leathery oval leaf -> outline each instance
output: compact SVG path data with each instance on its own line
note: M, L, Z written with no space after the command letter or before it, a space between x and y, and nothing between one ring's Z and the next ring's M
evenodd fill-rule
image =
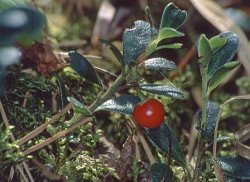
M248 160L237 155L233 155L235 156L228 156L220 157L216 159L218 163L222 170L224 178L228 180L226 181L240 181L245 182L250 181L250 160Z
M113 112L117 112L123 114L132 114L134 108L136 104L138 104L140 101L140 99L133 95L127 94L109 100L100 105L94 112L102 110Z
M227 42L227 38L223 36L219 35L215 36L210 39L209 40L210 46L211 44L212 52L214 53L221 49L226 43Z
M172 84L161 85L157 84L139 84L139 88L142 90L153 93L166 96L177 99L184 99L184 95L183 91L176 87Z
M210 60L212 52L212 49L208 39L207 38L204 34L202 34L199 39L198 44L198 51L199 61L203 66L207 66Z
M227 63L230 62L238 50L239 44L239 40L238 36L234 33L230 32L224 32L220 34L219 35L226 38L227 40L226 44L224 46L211 56L211 61L209 62L208 69L208 75L210 79L213 75L214 75L217 70L221 68L221 66L222 66Z
M153 182L157 182L167 179L168 182L172 182L173 175L173 171L171 169L167 164L163 163L155 163L151 165L150 172L150 177L152 181Z
M218 104L214 102L209 100L207 106L207 112L206 129L201 131L201 134L207 139L211 140L213 137L213 135L217 118L218 117L219 109L220 109ZM196 119L198 123L197 122L198 129L201 129L201 111L198 111L196 114Z
M180 9L172 3L169 3L165 8L164 10L161 18L160 29L167 27L169 27L177 29L183 24L187 17L187 15L186 11Z
M171 157L176 161L182 166L186 166L186 162L185 157L182 150L181 146L175 134L172 130L167 124L163 123L158 128L148 129L150 128L145 128L144 130L146 135L150 141L155 147L159 149L163 152L167 154Z
M83 56L82 55L75 51L72 51L68 53L70 59L71 65L71 66L79 75L87 80L97 84L100 84L100 82L98 78L98 76L95 70L89 61Z
M234 62L225 63L224 65L217 69L217 70L213 75L210 79L209 77L208 84L208 93L210 94L212 90L214 90L224 79L230 72L231 71L240 65L240 62L236 61L232 61Z
M143 66L144 65L146 69L153 69L162 70L169 71L176 70L177 68L176 64L172 61L170 61L165 58L160 58L160 57L158 58L154 58L148 59L143 62Z
M178 37L183 37L185 34L181 32L180 32L173 28L168 28L168 27L166 28L162 28L159 32L158 39L162 40L163 39Z
M150 43L152 34L152 30L149 23L144 21L138 20L139 21L135 21L134 26L133 28L127 29L124 31L123 36L123 49L124 63L127 64L128 64L137 60L137 58L141 55L148 45Z

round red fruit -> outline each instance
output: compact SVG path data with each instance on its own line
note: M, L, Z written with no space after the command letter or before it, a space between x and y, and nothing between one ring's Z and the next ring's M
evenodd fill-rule
M155 99L150 99L145 102L137 104L134 108L133 113L134 120L139 124L137 125L143 126L141 127L154 128L159 127L164 120L165 114L165 112L163 104L159 101Z

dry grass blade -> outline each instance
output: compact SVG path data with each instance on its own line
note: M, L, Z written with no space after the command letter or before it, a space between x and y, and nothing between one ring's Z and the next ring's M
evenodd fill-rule
M222 171L219 165L216 160L216 159L213 158L213 163L216 176L216 177L218 181L219 182L224 182L224 179Z
M234 97L228 100L224 103L222 104L219 112L218 115L216 122L214 133L213 146L213 158L216 159L217 149L217 138L218 132L219 122L222 112L223 109L225 105L233 101L238 100L250 100L250 94L246 94L248 95L243 95Z
M27 155L46 146L47 145L48 145L56 140L65 136L69 133L73 131L79 127L80 126L87 123L88 122L89 122L93 119L91 118L87 118L82 120L82 117L81 119L80 117L79 122L78 122L69 128L60 132L45 140L44 142L40 143L37 144L31 147L23 152L26 156Z
M73 103L69 103L63 110L62 108L62 111L53 116L50 120L40 126L31 132L29 133L18 141L18 145L21 146L23 144L36 136L46 129L48 125L52 123L58 119L63 115L69 111L73 106L74 105Z
M1 101L0 102L0 112L3 120L6 127L6 128L10 126L6 113L5 113L3 105ZM26 172L30 180L30 182L33 182L34 180L29 169L27 164L23 160L22 165L23 165ZM19 164L17 164L17 168L19 171L25 182L29 182L29 181L23 172L22 167L21 168ZM11 167L10 176L9 174L9 178L11 181L14 175L14 172L13 167ZM12 132L10 133L10 137L12 141L13 142L17 141L16 140Z
M236 148L237 152L240 156L249 160L250 160L250 147L243 143L249 140L250 138L250 124L246 124L248 125L243 126L240 130L235 133L236 141Z
M155 160L151 150L147 142L141 129L136 123L137 122L133 122L132 119L130 121L133 127L135 127L137 132L138 137L145 151L151 165L157 161Z
M221 31L231 31L235 33L239 36L240 42L240 48L238 52L238 56L245 69L248 76L250 76L250 61L249 63L250 57L250 53L249 49L250 45L246 36L242 30L224 13L223 8L221 8L218 4L213 1L209 0L190 0L190 1L200 13L203 17L207 19L211 24Z
M217 138L218 132L219 122L222 112L224 106L229 103L236 100L250 100L250 94L246 95L243 95L234 97L228 100L224 103L222 104L219 112L218 115L216 122L214 133L213 144L213 156L214 166L216 174L217 180L220 182L224 182L224 180L221 180L220 177L221 176L219 171L218 168L219 170L218 166L219 168L217 161L216 163L217 149Z

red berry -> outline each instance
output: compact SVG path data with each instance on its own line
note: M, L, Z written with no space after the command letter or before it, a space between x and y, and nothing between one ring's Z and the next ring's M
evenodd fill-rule
M154 128L159 127L164 120L165 114L165 112L164 107L162 103L155 99L150 99L146 101L147 102L137 104L134 108L133 113L134 120L139 124L137 125L143 126L141 127Z

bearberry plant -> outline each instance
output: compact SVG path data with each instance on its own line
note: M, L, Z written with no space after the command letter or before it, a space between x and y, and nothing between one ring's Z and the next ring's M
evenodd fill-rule
M249 161L243 157L239 156L216 157L216 150L218 123L222 106L211 100L211 94L221 83L228 74L239 65L239 61L232 61L239 47L239 37L232 32L224 32L211 38L201 35L198 41L198 63L200 70L201 80L202 106L195 116L198 143L194 158L195 165L186 160L185 154L186 148L182 144L169 120L168 106L176 101L188 99L188 94L171 82L166 75L171 72L178 71L174 59L156 56L159 51L172 51L182 47L182 43L171 41L181 39L185 34L178 30L186 20L188 14L170 2L164 9L159 26L155 27L152 22L152 18L149 9L146 10L149 22L140 20L134 22L134 26L125 30L122 37L123 48L121 52L117 47L107 40L100 40L104 45L108 46L121 65L120 75L111 74L116 78L108 88L94 66L90 62L87 57L74 50L68 52L66 57L71 69L78 76L97 87L98 93L94 101L88 104L81 100L75 98L67 92L67 85L60 73L56 73L52 80L58 83L59 97L62 107L61 111L52 116L49 112L45 117L50 118L43 123L31 125L31 131L25 131L22 137L17 140L13 137L3 107L1 107L1 113L6 129L0 125L3 132L0 136L0 141L4 147L0 152L0 164L7 164L0 171L4 172L13 170L13 166L21 160L29 158L43 175L51 180L88 181L108 180L110 175L116 180L127 181L131 180L138 181L147 168L133 158L125 157L127 153L134 154L135 143L132 136L138 135L150 164L149 173L145 178L154 182L165 181L175 181L178 177L177 168L180 167L186 175L180 180L189 182L208 181L216 176L219 181L249 179ZM0 84L1 99L10 102L7 98L4 85L8 66L19 62L20 50L15 47L15 43L32 44L35 36L40 35L45 20L43 15L36 10L26 7L13 7L0 12ZM101 110L125 115L127 128L129 135L119 156L120 163L116 164L112 163L110 159L95 158L89 157L97 155L94 151L104 134L93 125L99 120L96 116ZM17 165L18 173L24 181L32 181L32 173L38 173L29 169L25 160L21 165ZM165 78L147 80L143 74L145 70L159 74ZM132 171L130 176L124 176L123 168L130 164ZM169 103L165 103L159 99L158 95L169 99ZM48 166L41 164L36 156L42 157ZM213 157L207 154L211 149L210 145L214 145ZM210 163L215 166L211 169L211 174L207 175L208 167ZM46 133L36 141L32 141L35 137L40 136L42 132ZM32 90L43 89L43 83ZM13 180L13 172L10 172L9 178ZM244 163L245 169L241 168L240 163ZM55 90L53 83L49 90ZM19 15L19 22L14 22ZM243 170L237 172L237 167ZM245 99L248 97L241 97L238 99ZM7 176L1 176L4 180ZM83 148L81 143L86 144ZM58 120L60 124L55 125ZM154 148L154 153L150 150Z

